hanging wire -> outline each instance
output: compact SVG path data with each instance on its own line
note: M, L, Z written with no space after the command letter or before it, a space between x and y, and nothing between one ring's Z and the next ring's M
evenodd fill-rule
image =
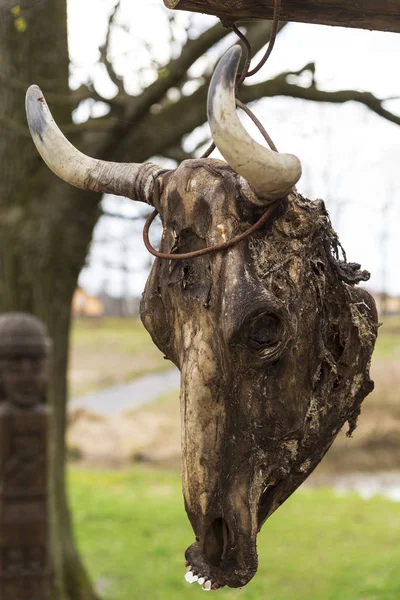
M270 38L268 46L266 52L264 56L255 68L247 73L247 77L253 76L255 74L264 66L272 52L274 46L279 25L279 17L281 5L281 0L275 0L274 5L274 10L272 26Z
M278 152L277 148L268 133L264 127L252 111L237 98L238 89L245 79L257 73L265 64L270 56L275 43L279 25L279 19L281 0L274 0L274 11L270 39L266 52L255 68L250 70L251 61L253 57L253 51L250 42L234 23L232 29L242 41L245 49L245 56L244 65L241 73L237 77L235 88L235 95L236 105L241 109L250 117L257 127L272 150ZM190 252L180 254L176 253L165 253L157 251L151 244L149 238L149 230L151 225L158 213L157 208L152 212L147 219L143 231L143 240L147 250L154 256L162 259L175 260L190 259L201 256L231 247L244 239L265 225L274 213L276 208L282 203L282 198L270 203L266 211L257 222L242 233L228 241L217 245ZM208 158L216 147L214 141L202 155L201 158ZM156 180L156 185L155 194L159 194L158 182Z
M263 126L251 110L240 102L237 98L237 94L240 86L247 78L252 76L259 72L261 68L265 65L272 52L275 43L279 25L279 17L281 4L281 0L275 0L273 18L270 37L267 49L264 55L257 65L250 71L250 67L253 56L253 50L250 42L236 24L231 25L233 30L242 42L245 50L245 58L242 72L238 75L235 88L235 93L237 105L241 107L256 125L271 148L275 151L277 150L275 145ZM200 158L207 158L215 150L216 146L213 142Z
M194 251L179 254L165 253L155 250L151 244L149 238L149 230L151 225L158 213L156 209L150 214L146 221L143 231L143 239L147 250L153 255L158 258L172 260L191 259L211 253L229 248L241 241L265 225L277 208L281 203L281 200L271 202L266 211L259 220L245 231L228 241L209 247Z
M248 107L236 98L236 105L244 111L248 115L258 128L261 133L268 144L273 151L278 152L278 150L272 139L262 124L259 120L254 114L249 107Z
M246 37L234 23L232 29L242 41L244 45L246 53L244 66L241 74L239 74L238 79L236 85L236 92L239 87L248 76L250 66L253 55L252 47L249 41Z

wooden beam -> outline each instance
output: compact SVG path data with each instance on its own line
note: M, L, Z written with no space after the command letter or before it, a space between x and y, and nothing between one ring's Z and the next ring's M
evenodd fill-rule
M291 21L386 31L400 32L400 0L282 0L280 19L284 21ZM274 0L164 0L165 5L169 8L217 15L225 25L229 26L236 21L259 19L272 19Z

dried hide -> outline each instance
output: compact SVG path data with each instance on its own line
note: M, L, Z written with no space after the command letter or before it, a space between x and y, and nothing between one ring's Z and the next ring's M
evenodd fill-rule
M355 427L362 400L374 388L368 371L377 331L377 314L372 296L354 285L368 276L355 265L339 260L340 246L322 201L310 202L292 193L285 207L264 230L226 251L179 262L155 260L142 301L142 319L156 344L181 370L181 392L183 483L186 509L197 539L185 554L193 575L211 581L215 589L223 585L244 586L257 570L256 536L265 520L285 501L316 467L347 420L350 433ZM174 173L165 175L158 207L164 224L163 251L185 252L217 244L225 234L229 239L246 227L247 199L241 194L240 177L222 162L209 159L184 162Z
M234 87L241 49L235 46L223 57L212 79L208 103L209 121L214 140L226 161L202 159L183 162L176 170L167 172L154 165L121 165L90 159L71 146L55 125L39 88L32 86L27 95L28 122L39 152L56 174L78 187L119 194L152 204L159 211L163 225L162 252L179 254L210 247L235 237L256 222L274 200L284 198L273 218L259 231L226 250L184 260L156 260L147 283L141 306L142 320L160 350L181 369L182 465L185 506L197 540L185 552L191 570L186 578L204 583L205 589L244 586L257 572L256 537L264 521L288 498L316 467L347 420L350 434L355 428L362 400L374 388L369 376L370 361L377 333L377 314L372 296L355 285L369 277L359 266L339 259L341 248L322 201L308 202L293 188L301 174L301 163L294 155L274 153L252 140L236 116Z

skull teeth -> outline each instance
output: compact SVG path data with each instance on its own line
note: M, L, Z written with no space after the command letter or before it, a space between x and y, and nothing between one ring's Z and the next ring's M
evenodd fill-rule
M185 577L185 579L188 583L192 583L192 580L194 576L193 572L191 570L187 572L184 577Z
M185 580L189 583L191 584L197 582L199 578L197 574L196 576L193 571L189 570L185 575Z
M210 591L214 589L212 586L213 586L213 582L200 574L197 575L196 576L192 570L188 570L184 577L185 579L188 583L192 584L196 582L200 585L201 585L203 590L206 591ZM189 569L192 569L192 567L188 566ZM218 590L218 587L214 588Z

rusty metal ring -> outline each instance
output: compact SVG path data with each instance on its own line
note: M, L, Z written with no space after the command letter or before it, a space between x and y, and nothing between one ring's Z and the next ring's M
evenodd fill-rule
M143 239L145 246L149 253L158 258L170 260L178 260L191 259L211 253L229 248L246 238L266 224L277 208L281 203L283 199L279 199L272 202L266 211L256 223L251 226L245 231L237 236L228 241L213 246L190 252L178 254L158 252L151 244L149 238L149 233L150 227L156 216L159 214L157 208L147 217L143 232Z

